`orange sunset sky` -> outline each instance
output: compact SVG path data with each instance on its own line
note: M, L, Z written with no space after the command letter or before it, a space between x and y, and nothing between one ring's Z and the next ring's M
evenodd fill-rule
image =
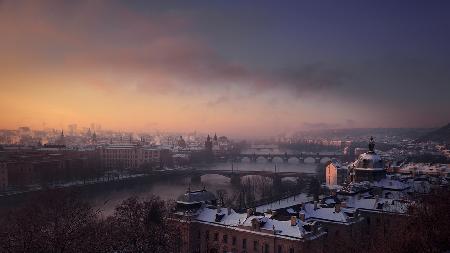
M403 19L391 19L389 13L378 13L380 19L375 23L371 7L353 6L350 14L338 8L326 7L320 15L307 14L318 7L311 3L301 5L295 1L276 7L263 3L257 5L247 2L240 6L222 3L172 4L149 1L0 1L0 129L13 129L20 126L65 128L73 122L84 127L96 122L106 129L140 131L189 131L216 132L231 135L262 136L318 127L331 128L364 127L434 127L448 122L450 113L448 59L448 40L439 29L430 30L426 19L412 18L410 13L398 13ZM437 24L448 25L448 15L434 12L433 17ZM432 12L422 8L416 15L427 17ZM414 32L405 29L405 24L417 26ZM390 24L389 29L379 29L382 24Z

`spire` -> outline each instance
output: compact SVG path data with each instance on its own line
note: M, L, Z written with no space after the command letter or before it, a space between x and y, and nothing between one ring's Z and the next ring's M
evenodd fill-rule
M214 141L217 141L217 137L216 132L214 136Z

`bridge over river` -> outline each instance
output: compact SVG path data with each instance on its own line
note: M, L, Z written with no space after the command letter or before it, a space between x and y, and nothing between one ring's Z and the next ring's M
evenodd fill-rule
M173 170L159 171L158 174L161 175L185 176L189 176L192 178L197 178L203 175L220 175L232 179L241 178L245 176L260 176L272 178L272 179L277 178L294 177L309 176L315 173L299 172L291 172L279 171L273 170L275 171L261 170L223 170L201 169L188 169L186 170Z
M342 153L299 153L297 154L284 152L286 153L241 153L237 155L232 156L231 160L235 162L240 162L246 159L251 162L255 162L259 160L264 160L270 163L277 159L282 161L286 163L290 160L296 160L301 163L304 163L308 161L311 161L316 164L321 163L325 163L333 159L337 159L343 161L351 161L355 159L355 156L340 154Z

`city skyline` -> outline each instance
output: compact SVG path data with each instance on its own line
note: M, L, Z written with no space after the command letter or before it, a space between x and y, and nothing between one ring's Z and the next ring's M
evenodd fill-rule
M54 128L65 128L73 122L87 126L93 121L114 130L187 132L195 130L202 132L214 131L233 136L265 136L308 129L375 127L439 127L450 122L450 77L448 70L450 55L448 30L450 26L449 3L442 1L427 3L419 1L382 1L362 3L350 0L344 4L335 2L289 1L279 6L264 1L175 3L136 1L0 1L0 32L2 39L0 46L0 99L1 115L0 128L14 129L24 125L40 129L44 125Z

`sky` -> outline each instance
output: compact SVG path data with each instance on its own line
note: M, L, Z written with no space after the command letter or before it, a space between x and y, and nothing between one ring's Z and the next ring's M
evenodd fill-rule
M187 131L216 132L232 136L263 136L312 129L372 127L436 127L450 122L450 14L450 1L383 1L324 1L133 1L90 1L0 0L0 128L14 129L20 126L66 128L68 124L88 125L95 123L109 129L135 131Z

